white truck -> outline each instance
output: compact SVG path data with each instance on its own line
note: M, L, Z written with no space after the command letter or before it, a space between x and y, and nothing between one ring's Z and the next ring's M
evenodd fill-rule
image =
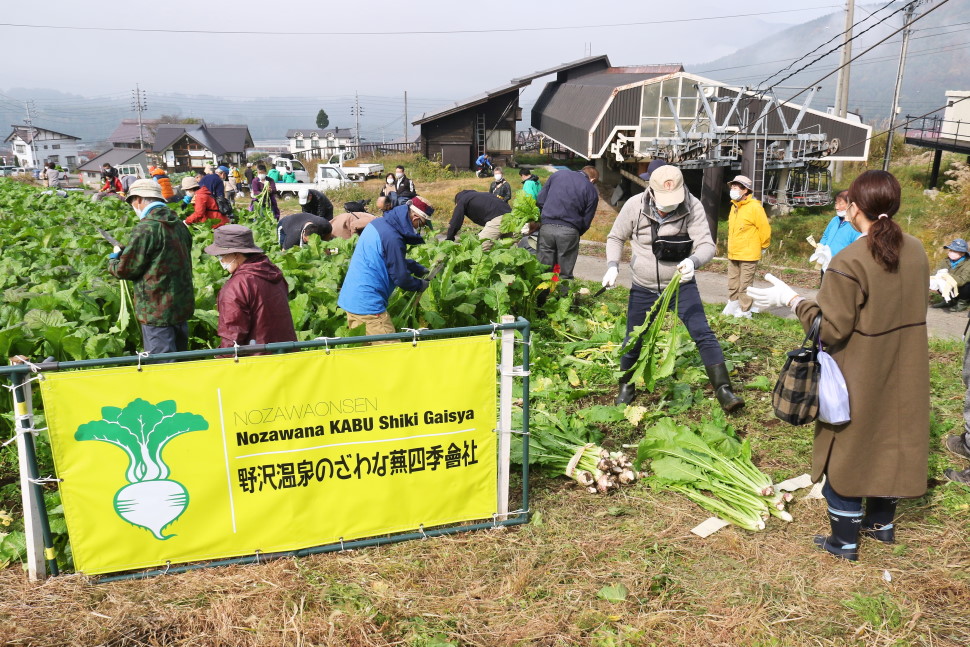
M313 182L294 182L286 183L280 182L276 183L276 188L279 193L283 195L290 193L296 195L300 189L315 189L324 192L335 190L353 183L343 172L341 168L327 164L318 164L316 176Z
M353 181L363 181L369 177L380 177L384 172L384 166L380 163L371 163L359 164L356 166L348 166L346 163L358 158L356 152L341 150L330 158L327 166L339 167L348 178Z
M280 156L271 157L272 164L279 172L283 176L291 172L295 175L297 183L307 183L311 181L308 171L301 161Z

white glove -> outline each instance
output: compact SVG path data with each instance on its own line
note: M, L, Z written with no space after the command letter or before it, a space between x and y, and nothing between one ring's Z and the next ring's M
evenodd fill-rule
M521 228L520 233L524 235L529 235L530 233L530 225L531 224L527 223Z
M944 269L937 273L936 277L941 286L940 293L946 302L951 300L957 295L959 286L957 284L955 279L950 275L948 271Z
M942 281L935 275L930 277L929 282L929 290L938 292L942 293L944 285Z
M810 257L809 261L818 263L821 267L823 271L826 270L832 258L831 248L827 245L819 244L816 248L814 253Z
M681 277L680 279L681 283L687 282L693 279L695 270L694 263L690 258L686 258L677 265L677 270L681 272Z
M794 297L798 296L796 292L781 280L769 273L763 278L772 284L771 287L763 288L748 287L746 292L754 301L754 305L760 309L764 309L775 306L787 306Z
M618 275L618 268L614 266L610 266L607 270L602 280L601 286L609 288L615 287Z

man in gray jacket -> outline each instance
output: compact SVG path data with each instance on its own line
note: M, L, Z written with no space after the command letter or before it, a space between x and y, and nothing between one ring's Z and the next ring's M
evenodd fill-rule
M650 176L648 190L629 199L620 211L608 236L607 247L608 268L602 282L603 287L615 286L624 245L629 239L632 247L631 269L633 277L628 306L627 323L627 336L645 321L647 314L678 270L681 283L678 303L678 314L697 346L719 403L725 411L733 411L743 406L745 401L733 393L720 344L709 327L694 277L694 271L711 260L716 252L704 209L699 200L686 190L680 169L670 164L656 169ZM635 387L625 375L620 381L616 404L629 404L635 396ZM621 370L629 372L640 353L642 343L638 340L621 359Z

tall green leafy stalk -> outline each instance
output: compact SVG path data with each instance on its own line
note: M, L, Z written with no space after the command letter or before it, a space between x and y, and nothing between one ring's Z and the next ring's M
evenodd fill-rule
M527 223L538 221L540 216L540 211L534 198L522 190L518 190L512 202L512 208L511 212L503 216L500 229L501 233L518 234Z
M626 343L617 352L618 357L623 355L640 340L642 344L639 356L631 368L627 371L617 372L617 377L643 387L652 392L658 380L672 375L676 364L677 350L688 336L686 329L681 325L675 324L670 331L665 330L665 323L672 310L676 312L679 303L680 271L674 273L668 285L655 302L643 323L632 330Z
M677 424L670 418L663 418L646 432L638 447L637 464L642 467L649 461L651 474L650 482L653 487L672 490L683 494L699 505L723 519L748 530L761 530L770 514L791 522L791 516L785 509L785 504L792 499L790 494L775 493L771 480L752 463L750 443L746 440L740 441L721 413L717 411L711 418L693 428Z

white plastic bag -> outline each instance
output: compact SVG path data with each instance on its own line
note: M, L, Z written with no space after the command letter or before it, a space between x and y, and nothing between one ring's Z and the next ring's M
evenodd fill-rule
M831 355L820 349L817 356L821 369L821 373L819 381L819 407L818 420L830 424L837 425L844 424L850 421L850 413L849 396L846 384L840 369Z

